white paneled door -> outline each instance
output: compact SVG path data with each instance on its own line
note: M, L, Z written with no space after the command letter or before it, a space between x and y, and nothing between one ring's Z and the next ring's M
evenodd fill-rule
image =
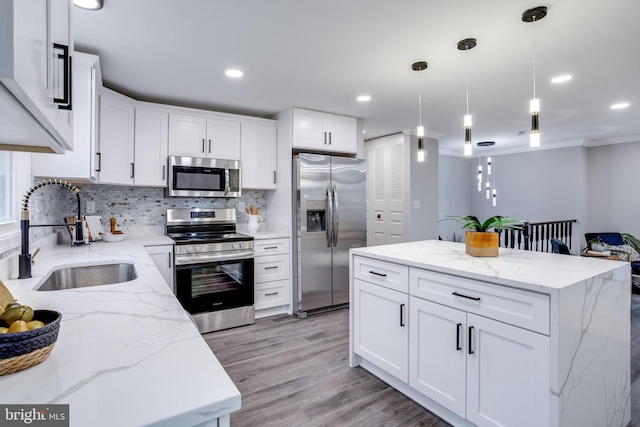
M405 196L404 165L404 135L398 134L365 143L365 157L367 161L367 242L368 246L404 242L404 218L403 201Z

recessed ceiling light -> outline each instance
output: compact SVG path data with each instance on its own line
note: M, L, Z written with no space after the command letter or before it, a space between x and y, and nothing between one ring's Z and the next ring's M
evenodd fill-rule
M75 6L85 9L90 10L98 10L102 8L103 6L104 0L74 0L73 2Z
M626 102L622 102L620 103L612 104L610 108L615 110L617 109L621 109L628 108L630 105L630 103Z
M367 95L361 95L356 98L358 102L366 102L371 100L371 96Z
M237 78L238 78L243 76L243 72L239 70L235 69L230 69L225 71L225 74L230 77Z
M560 75L553 78L551 80L552 83L560 83L568 81L572 79L572 76L567 74L568 75Z

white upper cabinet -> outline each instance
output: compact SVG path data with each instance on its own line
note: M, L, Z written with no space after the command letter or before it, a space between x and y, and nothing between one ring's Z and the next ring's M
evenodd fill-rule
M277 129L275 125L265 125L249 123L242 123L241 132L241 153L242 187L248 189L262 189L271 190L276 188L277 152Z
M357 153L357 121L355 118L297 108L293 108L292 148L297 148L308 149L316 151L324 151L353 153Z
M236 121L181 114L170 113L169 118L169 155L193 157L202 157L224 159L240 160L240 122Z
M169 114L169 155L192 157L206 157L206 118L200 116L196 116L179 114Z
M225 120L214 119L208 118L206 122L207 124L207 150L206 157L221 159L239 160L241 152L240 131L240 122Z
M100 183L133 185L135 173L134 162L134 108L135 102L130 98L108 89L102 89L100 96L99 156Z
M167 183L168 129L168 119L169 115L167 112L157 111L136 107L135 110L135 149L134 159L135 167L134 184L137 186L153 186L164 187Z
M0 149L61 153L72 147L72 119L70 110L58 114L59 107L69 108L71 100L70 67L71 62L69 53L73 51L73 42L70 36L70 0L3 0L0 4L0 127L2 134ZM61 98L60 103L54 103L54 98Z
M51 178L61 178L75 182L81 182L94 183L98 181L98 163L96 159L97 141L97 101L96 88L101 86L100 67L98 56L78 52L74 52L73 59L73 109L74 149L63 154L56 155L46 154L32 154L32 174L35 176Z
M48 0L50 13L52 56L51 76L55 107L54 112L54 125L60 134L72 149L74 145L73 140L74 133L73 124L73 96L72 73L73 47L73 38L71 28L71 3L67 0Z

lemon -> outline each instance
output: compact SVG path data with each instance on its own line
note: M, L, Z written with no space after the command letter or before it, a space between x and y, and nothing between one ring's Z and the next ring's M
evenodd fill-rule
M12 333L19 332L27 331L29 330L24 320L16 320L16 321L12 323L10 327L8 329L8 333Z

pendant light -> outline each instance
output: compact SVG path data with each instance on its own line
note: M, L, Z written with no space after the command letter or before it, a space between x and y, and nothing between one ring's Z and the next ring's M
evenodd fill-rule
M98 10L102 8L104 4L104 0L74 0L73 2L75 6L76 6L83 9L90 10Z
M471 156L472 154L471 132L472 122L472 117L469 113L469 68L468 51L476 46L477 42L476 38L468 38L458 42L457 48L460 50L466 51L466 114L463 121L465 134L464 151L464 156Z
M547 15L547 7L543 6L539 6L525 11L522 14L522 22L533 22L533 98L530 102L531 127L530 138L530 147L538 147L540 144L539 121L540 102L536 95L536 50L535 27L535 22L543 18Z
M493 180L492 199L492 206L495 207L497 206L497 200L496 181L496 175L494 170L493 176ZM489 156L489 164L491 164L491 159ZM495 165L494 164L494 168L495 170Z
M421 109L422 105L421 96L421 88L420 86L419 95L419 125L417 129L418 144L417 159L420 163L424 161L427 153L424 147L424 128L422 124L422 113ZM424 61L420 61L412 64L412 70L420 72L428 68L428 63Z

